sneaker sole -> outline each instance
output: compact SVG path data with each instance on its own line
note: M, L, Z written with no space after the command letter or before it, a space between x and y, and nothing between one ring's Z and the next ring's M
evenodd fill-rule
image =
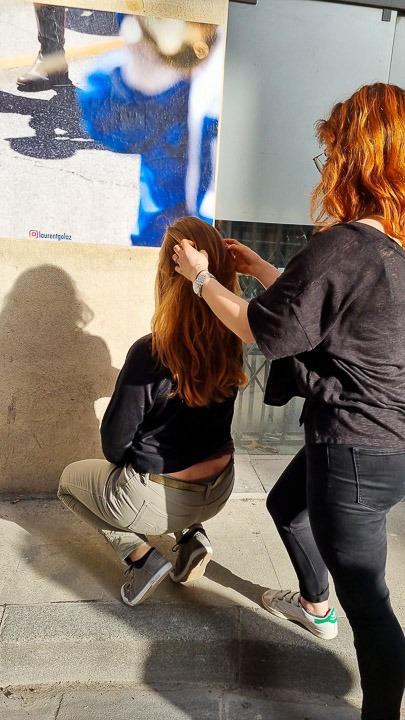
M147 586L144 587L143 591L139 593L132 601L129 601L124 594L124 590L125 584L121 587L121 597L124 603L132 607L138 604L144 600L152 594L156 588L167 576L172 568L172 564L167 563L153 576Z
M262 600L263 607L270 613L278 618L293 622L303 627L317 637L321 639L327 640L331 640L337 637L338 633L337 623L331 628L331 632L326 633L323 631L319 630L316 626L311 623L306 624L304 619L297 618L297 617L277 610L266 604L265 600Z
M171 580L176 583L184 583L182 584L190 583L202 578L204 576L206 568L212 558L213 554L212 548L206 548L203 552L199 550L194 551L190 556L190 559L188 564L181 575L175 576L173 571L169 573Z

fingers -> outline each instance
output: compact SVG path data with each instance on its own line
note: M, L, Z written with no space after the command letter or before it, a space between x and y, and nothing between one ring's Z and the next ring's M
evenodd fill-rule
M225 239L225 247L227 251L234 261L238 258L240 258L242 254L244 249L243 245L237 241L233 239Z
M241 244L240 242L233 238L225 238L224 241L225 245L227 249L233 246L234 247L240 246Z
M175 270L178 274L182 275L190 280L193 280L198 272L208 267L208 254L204 251L198 251L196 247L191 247L195 244L187 239L182 239L181 241L173 246L173 250L172 259L175 264Z
M175 269L178 273L179 271L179 266L178 266L180 259L180 254L182 249L179 245L175 245L173 249L174 249L174 251L172 257L173 262L174 261L175 265Z
M196 250L196 252L200 252L202 254L208 259L208 253L204 250L198 251L195 247L195 243L192 241L185 238L181 239L181 244L176 244L173 249L174 249L175 254L177 254L178 258L186 249L188 244ZM174 260L174 255L173 258Z

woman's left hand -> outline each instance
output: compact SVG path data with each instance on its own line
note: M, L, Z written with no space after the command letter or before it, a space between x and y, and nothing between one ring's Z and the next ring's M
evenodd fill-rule
M204 250L198 251L192 246L190 241L184 238L180 243L174 246L174 250L173 259L176 265L175 270L189 280L193 282L198 274L203 270L208 270L208 258L207 254Z

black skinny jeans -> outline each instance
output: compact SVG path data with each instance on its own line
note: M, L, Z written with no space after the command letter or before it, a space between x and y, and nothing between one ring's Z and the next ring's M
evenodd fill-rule
M405 641L403 632L392 610L385 578L387 548L386 527L386 514L405 494L405 451L379 448L359 448L340 445L309 445L298 453L283 473L268 496L267 506L288 552L298 577L300 592L306 600L318 602L328 598L328 569L333 578L337 595L352 627L363 692L362 720L400 720L400 706L405 684Z

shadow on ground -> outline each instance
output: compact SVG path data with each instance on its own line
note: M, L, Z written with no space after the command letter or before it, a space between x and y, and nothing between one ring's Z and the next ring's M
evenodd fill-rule
M76 88L72 83L65 87L59 87L52 90L53 95L49 100L42 97L34 97L23 94L17 95L0 90L0 105L2 113L13 113L25 116L30 116L29 127L35 131L35 135L24 137L9 137L5 138L12 150L24 156L45 159L65 159L71 157L79 150L94 149L103 150L102 146L90 139L83 127L80 111L77 103L75 94Z

